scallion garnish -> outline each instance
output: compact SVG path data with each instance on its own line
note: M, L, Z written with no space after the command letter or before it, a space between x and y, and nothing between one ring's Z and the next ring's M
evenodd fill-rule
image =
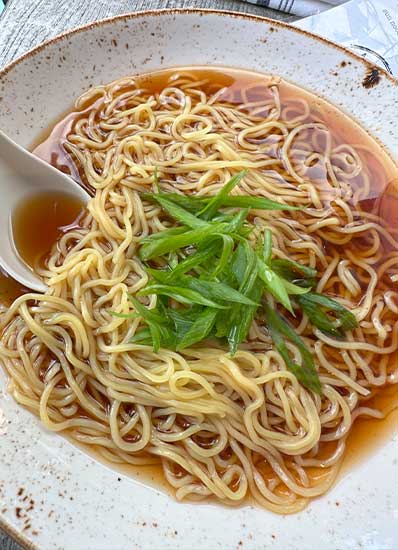
M144 263L151 281L133 297L129 297L135 311L127 314L113 314L126 319L140 317L146 325L134 335L133 342L152 346L155 351L163 347L180 351L209 337L226 339L232 356L247 337L254 318L263 319L275 346L288 368L302 385L320 395L321 385L311 352L282 313L270 305L270 296L293 316L297 307L304 312L313 326L333 337L340 338L357 326L355 316L338 302L327 296L310 291L316 284L317 270L289 259L272 259L272 231L266 227L254 244L248 238L255 228L247 220L250 209L263 210L297 210L301 208L275 202L266 198L245 196L230 196L230 191L239 184L247 172L239 172L216 195L208 199L163 192L156 175L155 179L156 193L142 193L142 199L157 203L179 226L143 238L138 255ZM158 295L158 303L154 309L147 308L136 297ZM300 352L301 364L294 362L285 342L291 342Z

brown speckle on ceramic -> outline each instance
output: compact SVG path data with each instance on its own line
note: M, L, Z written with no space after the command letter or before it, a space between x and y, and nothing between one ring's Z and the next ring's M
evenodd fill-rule
M374 68L369 68L365 77L362 82L362 85L366 88L372 88L380 83L382 77L380 69L376 67L372 67Z
M0 376L0 409L0 508L0 523L26 546L36 546L43 550L69 549L73 550L135 548L150 550L161 548L180 550L191 548L227 549L231 548L287 550L318 547L321 539L323 550L370 548L394 549L391 542L397 540L398 508L398 483L391 483L398 475L397 442L392 441L338 483L328 498L317 499L301 515L281 517L251 506L234 509L206 504L180 504L164 493L101 464L58 435L44 430L36 418L15 404L6 393L6 380ZM197 64L231 65L279 75L331 101L346 112L351 113L395 155L398 141L398 86L395 80L381 71L382 78L376 87L367 89L362 86L364 75L372 66L347 50L284 24L256 17L210 11L174 10L122 16L65 34L27 54L0 73L0 127L23 146L30 146L44 128L58 119L84 89L129 74L171 66Z

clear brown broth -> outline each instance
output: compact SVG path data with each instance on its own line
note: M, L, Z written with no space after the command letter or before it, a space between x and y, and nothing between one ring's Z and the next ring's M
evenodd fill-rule
M48 254L54 244L62 234L79 225L79 220L83 212L84 205L80 199L66 193L58 192L36 194L19 204L14 213L12 225L15 245L22 259L32 267Z
M81 200L66 193L60 192L44 192L29 196L18 205L13 215L12 222L13 238L20 257L32 268L39 264L43 261L62 234L77 226L84 211L84 206ZM19 296L29 291L0 268L0 304L8 306Z
M302 98L311 103L311 112L328 126L332 133L334 144L347 143L356 146L363 161L367 164L372 180L371 191L361 205L362 209L379 215L390 226L398 228L398 176L397 167L381 146L356 123L332 105L302 89L282 81L278 84L282 104L290 104L296 100ZM398 432L398 385L379 389L378 393L366 402L367 406L378 408L386 414L383 420L373 418L361 417L357 420L347 440L347 450L342 472L346 472L352 465L365 458ZM87 186L83 176L62 145L73 125L93 103L83 106L81 110L70 112L36 141L33 152L46 161L80 181L82 185ZM40 238L30 239L27 231L19 233L19 248L23 256L30 264L47 253L67 225L78 223L81 206L68 204L58 196L57 211L62 217L56 216L48 220L47 234L45 240ZM209 80L208 91L228 87L228 102L236 96L236 103L241 103L241 90L251 83L258 82L260 94L262 86L270 77L249 72L232 69L212 69L200 67L188 67L190 73L195 72L200 80ZM152 485L168 489L160 465L140 467L124 465L115 468L125 474L137 477ZM136 78L137 84L155 94L164 88L172 75L185 69L170 69L142 75ZM6 305L25 290L9 278L0 273L0 302ZM89 450L99 461L104 461L92 446L81 445L85 450ZM45 209L37 203L37 213L53 209L50 203ZM256 101L256 89L252 87L250 101ZM31 226L34 218L30 217L28 222ZM396 364L398 359L396 355L392 359ZM29 211L28 203L25 212ZM120 91L128 91L127 87ZM32 216L36 215L32 209Z

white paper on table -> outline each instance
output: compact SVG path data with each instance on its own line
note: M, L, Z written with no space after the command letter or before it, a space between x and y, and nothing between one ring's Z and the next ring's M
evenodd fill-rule
M294 24L298 28L312 32L349 48L369 61L382 67L398 78L398 0L352 0L346 3L322 13L302 19Z

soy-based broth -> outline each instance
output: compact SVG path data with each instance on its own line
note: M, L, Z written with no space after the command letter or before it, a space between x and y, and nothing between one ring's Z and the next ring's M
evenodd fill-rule
M75 308L84 303L81 315L97 345L98 370L118 379L119 389L105 387L99 374L93 379L88 371L84 387L89 400L72 406L68 417L76 420L64 429L66 435L127 472L156 480L165 475L180 497L198 500L216 495L222 502L234 503L232 494L241 491L248 471L259 472L267 489L249 487L238 503L248 497L277 512L299 511L308 499L327 491L345 459L343 472L383 443L396 429L398 395L397 384L398 355L393 333L398 317L398 169L384 150L361 127L329 103L277 77L230 69L185 67L142 75L90 90L77 101L76 108L50 130L34 147L35 154L78 180L92 192L97 185L95 221L85 225L87 263L80 273L74 266L81 286L56 288L57 293L70 296ZM292 450L281 452L284 440L298 441L318 421L308 413L311 403L285 379L258 386L266 397L256 421L233 418L232 409L215 419L210 415L199 436L175 436L176 454L166 438L194 426L190 415L181 413L189 399L177 392L157 407L153 402L172 391L166 379L159 382L163 359L131 348L131 358L115 346L130 334L122 325L111 336L104 325L109 309L119 307L118 284L134 289L140 274L118 276L111 294L105 275L96 273L96 261L115 266L125 253L127 265L135 261L136 245L149 226L156 231L166 222L151 206L136 209L130 196L152 188L155 164L165 190L201 195L227 181L225 173L248 167L248 181L242 180L242 192L292 202L305 210L292 213L249 218L271 226L282 254L289 252L296 261L317 267L326 293L358 309L365 306L372 286L373 301L350 344L342 343L340 348L323 341L323 349L301 316L288 319L313 344L326 386L323 402L315 400L322 433L297 460ZM187 382L192 371L218 390L208 404L219 410L224 402L243 411L255 406L237 379L230 386L219 378L224 359L220 356L219 370L208 365L207 358L188 354ZM66 240L70 222L79 231L79 209L76 205L46 233L46 246L39 251L54 261L54 243L63 235ZM260 323L242 350L257 360L261 353L266 357L255 368L266 376L266 362L275 360ZM154 439L139 453L127 451L143 438L139 413L150 424ZM128 209L133 234L123 253L117 245ZM225 430L229 442L213 460L213 474L207 472L206 456L223 439ZM248 388L256 375L238 358L235 363ZM119 435L136 413L139 429ZM244 444L235 432L244 433L254 447L266 451L266 456ZM18 248L26 247L25 259L34 247L24 236ZM290 483L278 472L276 454L283 465ZM92 292L90 276L102 283ZM91 362L77 350L76 361ZM215 474L221 479L219 488L212 487ZM60 387L69 389L69 380L60 380ZM185 368L176 361L172 373ZM13 297L24 290L8 288ZM69 256L58 252L58 263ZM336 369L347 377L336 380ZM109 174L121 180L115 187ZM88 226L95 236L87 238ZM393 351L383 354L382 345ZM81 378L88 367L81 365ZM195 468L206 470L201 477ZM292 420L283 417L287 409ZM61 414L53 422L62 422Z
M19 255L31 268L38 267L45 259L60 236L64 233L79 225L79 220L83 212L84 206L80 200L68 194L60 192L58 193L38 193L24 199L17 207L13 215L12 224L14 242ZM0 304L7 307L19 296L30 291L10 277L7 273L0 269Z
M32 267L40 263L49 252L54 244L61 235L74 228L79 226L79 218L82 214L84 207L80 199L62 192L36 194L28 198L17 206L13 219L13 232L15 245L22 259Z

